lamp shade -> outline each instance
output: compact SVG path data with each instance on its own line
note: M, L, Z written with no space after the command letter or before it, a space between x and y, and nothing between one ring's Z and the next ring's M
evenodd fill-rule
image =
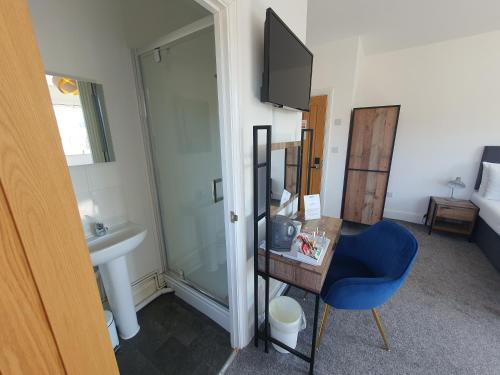
M452 188L465 188L466 186L462 180L461 181L461 177L457 177L453 180L448 181L448 185Z

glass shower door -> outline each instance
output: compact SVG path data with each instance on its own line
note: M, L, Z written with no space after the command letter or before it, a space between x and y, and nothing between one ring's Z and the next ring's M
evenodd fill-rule
M169 271L191 285L227 306L228 295L225 236L218 109L215 52L214 29L210 27L175 42L163 48L140 55L140 65L145 93L156 183Z

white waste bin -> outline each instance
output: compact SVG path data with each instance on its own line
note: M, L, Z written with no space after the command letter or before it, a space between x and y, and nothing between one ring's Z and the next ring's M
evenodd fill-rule
M106 323L108 328L109 336L114 350L115 349L116 350L119 345L119 341L117 333L116 326L114 320L113 315L110 311L106 310L104 312Z
M271 336L294 349L296 349L298 332L306 328L306 321L304 313L299 303L292 298L285 296L280 296L270 301L269 308L269 318L270 322ZM289 353L288 351L274 344L273 343L274 348L281 353Z

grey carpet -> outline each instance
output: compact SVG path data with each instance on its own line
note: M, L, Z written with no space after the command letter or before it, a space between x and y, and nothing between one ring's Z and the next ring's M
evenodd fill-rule
M420 250L415 266L406 283L398 293L378 310L392 349L391 353L383 350L383 342L377 330L370 311L355 311L335 310L330 315L321 347L317 353L315 369L315 374L500 374L500 274L492 267L478 247L462 238L435 233L428 237L424 226L402 223L414 233L420 245ZM308 365L291 354L280 354L271 347L269 354L263 353L263 342L257 350L252 343L240 352L228 370L227 374L307 374ZM302 301L303 292L292 288L288 294L300 301L308 317L309 328L299 334L298 348L308 354L310 342L314 297L310 295ZM323 308L321 304L320 317Z

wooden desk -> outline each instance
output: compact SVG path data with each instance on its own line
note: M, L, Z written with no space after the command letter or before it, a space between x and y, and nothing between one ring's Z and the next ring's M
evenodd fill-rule
M298 287L316 294L320 292L331 262L336 244L339 238L342 224L342 220L337 218L325 217L315 220L304 221L302 216L295 220L303 222L302 231L314 231L317 227L321 231L325 231L326 237L330 239L330 243L322 263L320 266L315 266L290 259L274 253L270 253L269 270L270 277ZM265 272L265 249L259 249L259 272Z

